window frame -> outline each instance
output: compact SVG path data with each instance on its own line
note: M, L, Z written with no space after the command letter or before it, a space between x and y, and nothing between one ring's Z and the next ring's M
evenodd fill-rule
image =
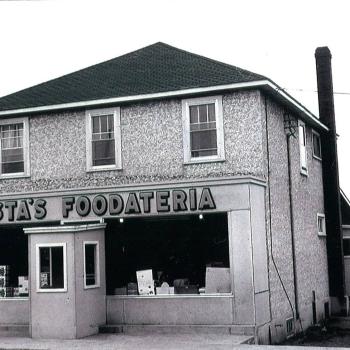
M317 159L318 160L322 161L322 152L321 141L321 137L319 133L312 129L312 142L313 154L313 158ZM318 156L315 154L314 141L314 137L317 137L319 141L320 152L320 156Z
M224 133L223 116L222 96L210 96L206 97L203 97L187 99L182 100L182 108L183 130L183 138L184 160L184 164L188 164L203 163L212 162L225 161ZM215 103L215 117L216 123L217 145L217 155L197 157L192 157L191 154L190 126L190 106L197 105L212 104Z
M23 123L23 152L24 168L24 172L8 173L3 174L1 167L2 161L2 157L1 136L0 139L0 179L12 178L29 177L30 175L30 167L29 144L29 121L28 117L22 117L18 118L12 118L0 120L0 126L5 125L18 124Z
M98 109L86 110L86 171L96 171L117 170L122 170L121 151L121 138L120 115L120 107L114 107L112 108L102 108ZM115 164L94 166L92 164L92 117L105 115L108 114L112 114L114 123L115 155Z
M327 235L326 228L325 214L321 213L317 213L317 222L316 220L317 226L318 236L325 237ZM319 227L318 222L320 217L321 219L322 217L323 223L324 232L319 231Z
M307 149L307 137L306 126L304 122L300 120L298 122L298 130L299 148L300 168L300 173L303 175L308 176L308 172ZM300 128L303 128L304 132L304 139L305 143L303 146L300 136ZM304 167L302 159L302 152L306 153L305 154L305 167Z
M100 286L100 269L99 248L99 241L84 241L83 244L83 273L84 289L90 289L99 288ZM87 285L86 282L86 257L85 253L86 245L94 245L96 250L95 261L95 284L93 285Z
M60 293L67 292L68 288L67 287L67 250L66 245L68 245L64 242L65 243L40 243L36 244L36 291L39 293ZM40 288L40 248L52 248L54 247L63 247L63 281L64 287L62 288L54 288L50 289Z

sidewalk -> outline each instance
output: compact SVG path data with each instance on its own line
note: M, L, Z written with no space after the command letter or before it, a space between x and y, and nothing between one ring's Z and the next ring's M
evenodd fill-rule
M101 334L77 340L34 340L30 338L10 337L0 337L0 350L5 349L23 349L27 350L42 349L58 350L63 349L68 350L73 349L75 350L86 349L111 350L109 349L122 350L172 350L179 349L183 350L196 349L203 349L228 350L248 340L251 336L240 336L212 334L150 334L129 335L123 334Z
M310 350L321 349L318 347L280 346L242 345L241 343L247 340L247 336L220 335L216 334L187 334L147 335L143 334L137 335L113 334L102 334L78 340L34 340L30 338L10 337L0 337L0 350L4 349L8 350L17 349L28 350L41 349L60 350L62 349L73 350L93 349L104 350L185 350L201 349L208 350L230 350L234 349L257 350L285 350L294 349L298 350L305 349ZM340 348L321 348L324 349L342 349Z

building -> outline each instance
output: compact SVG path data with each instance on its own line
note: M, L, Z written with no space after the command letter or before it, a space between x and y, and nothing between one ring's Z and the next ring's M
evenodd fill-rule
M0 265L10 266L9 285L16 286L18 276L29 276L29 297L0 298L0 325L26 325L31 336L37 338L77 338L98 332L99 325L113 325L127 331L131 328L210 329L214 331L251 334L260 343L276 342L327 317L330 311L330 296L327 253L328 230L324 201L321 141L330 129L276 84L266 77L181 50L158 42L145 48L1 98L0 103L1 153L0 196Z

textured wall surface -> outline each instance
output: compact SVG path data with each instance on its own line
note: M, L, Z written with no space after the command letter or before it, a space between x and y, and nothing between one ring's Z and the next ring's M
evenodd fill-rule
M328 300L328 278L326 244L325 238L318 236L317 223L317 213L324 213L322 177L322 162L312 157L312 129L307 126L307 143L308 177L300 174L300 164L298 132L295 138L291 138L290 145L292 184L292 192L294 212L294 228L299 309L304 328L312 319L312 291L315 291L319 317L323 315L324 302ZM288 187L287 144L283 123L283 110L274 102L267 100L267 114L270 166L271 224L272 232L268 234L268 240L270 255L270 270L271 308L273 320L282 325L281 330L273 326L272 333L283 332L285 327L285 319L292 316L291 308L276 271L275 263L294 309L294 294L292 261L291 238L290 209ZM264 143L266 147L266 135L265 135ZM268 207L268 192L267 194L267 209Z
M122 170L112 171L86 172L85 112L81 111L35 116L30 117L30 150L31 174L30 178L0 180L0 193L21 192L67 188L93 187L132 183L138 183L189 178L248 174L263 177L262 125L259 104L260 95L258 91L247 91L228 94L223 96L223 110L226 162L183 165L183 144L181 99L146 102L121 107Z

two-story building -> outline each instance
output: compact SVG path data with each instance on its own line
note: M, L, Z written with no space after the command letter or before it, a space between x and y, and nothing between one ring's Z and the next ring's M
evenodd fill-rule
M266 77L178 49L160 42L142 49L0 98L0 265L9 266L7 285L15 288L19 276L29 276L29 296L0 298L0 325L26 330L34 338L76 338L96 333L101 326L126 332L133 329L194 330L251 334L260 342L276 342L327 317L330 307L322 163L321 137L329 128L297 101Z

